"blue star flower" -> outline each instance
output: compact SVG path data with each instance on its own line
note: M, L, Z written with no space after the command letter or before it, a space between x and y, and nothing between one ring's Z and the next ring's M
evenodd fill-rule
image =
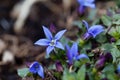
M51 31L50 33L49 29L43 26L43 28L45 35L47 38L48 39L41 39L35 42L36 45L47 46L48 46L46 50L48 56L52 50L56 47L61 49L64 50L64 49L63 45L59 42L60 39L66 31L67 30L62 30L58 32L55 36L56 37L53 37Z
M88 56L84 54L78 54L78 48L77 43L73 43L72 47L70 48L68 45L66 46L67 52L68 63L71 64L73 64L73 61L76 60L80 60L82 58L87 58L88 60Z
M42 66L36 61L32 63L29 68L29 71L34 74L38 74L40 77L44 78L44 70Z
M79 8L80 13L83 13L84 11L85 6L86 7L95 8L95 4L94 3L93 4L94 0L77 0L80 5Z
M101 25L96 25L90 27L90 29L88 23L84 20L83 19L83 23L87 29L87 32L85 33L83 38L84 40L87 39L92 36L94 38L99 34L104 31L103 26Z

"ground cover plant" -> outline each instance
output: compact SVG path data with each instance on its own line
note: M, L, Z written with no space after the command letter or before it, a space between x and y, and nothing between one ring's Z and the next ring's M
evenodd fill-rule
M0 54L2 62L0 62L0 68L1 66L0 73L0 80L119 80L120 76L120 11L119 7L120 7L119 1L105 1L107 8L104 6L100 7L100 5L104 3L104 1L94 0L69 0L71 1L63 0L49 0L51 1L37 0L36 5L40 7L38 8L34 5L33 8L39 11L38 9L43 9L43 13L39 14L40 16L33 10L31 14L29 14L26 24L22 17L22 23L19 19L22 13L22 9L20 15L16 21L11 23L13 27L9 27L8 32L6 25L7 25L7 21L3 19L1 23L3 29L0 38L0 45L6 45L0 49ZM28 5L27 1L23 1L23 7L26 3ZM8 64L10 69L6 72ZM14 35L15 37L8 36L8 34ZM15 72L14 76L9 74ZM35 2L31 0L27 0L32 2L31 4ZM8 76L6 75L11 75L6 78L3 76ZM27 11L25 13L27 14L31 11ZM10 58L6 58L6 54ZM51 13L48 16L47 12ZM109 4L115 4L110 6ZM41 18L43 19L38 19L38 17ZM6 36L6 31L8 33ZM47 9L44 7L47 6ZM24 15L24 17L28 15Z

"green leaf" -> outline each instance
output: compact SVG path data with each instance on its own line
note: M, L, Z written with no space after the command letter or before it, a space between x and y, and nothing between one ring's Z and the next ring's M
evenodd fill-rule
M109 43L104 43L106 44L102 44L101 49L102 50L104 50L106 52L110 52L113 47L114 49L114 45Z
M100 19L98 18L99 19L95 19L92 23L92 25L95 25L100 23Z
M114 67L115 66L110 64L106 66L105 67L102 71L104 73L113 73L115 71Z
M120 14L115 14L114 16L113 14L113 19L116 20L120 19Z
M25 68L21 69L18 69L17 72L19 76L23 78L26 77L29 72L29 68Z
M83 47L86 51L87 50L91 49L92 44L90 43L92 42L90 42L86 43Z
M109 64L106 66L105 67L102 71L103 74L107 76L106 77L109 79L107 80L118 80L117 75L113 72L115 72L115 68L114 65L110 64Z
M116 62L117 58L120 58L120 53L119 48L118 50L116 46L115 48L111 49L111 53L113 57L113 63Z
M118 26L120 25L116 26L116 29L120 36L120 26Z
M120 37L120 26L115 26L117 27L112 27L110 31L109 32L110 35L113 36L117 41Z
M120 20L116 20L118 21L113 21L113 24L120 25Z
M63 76L62 80L78 80L76 78L76 74L74 73L69 73L69 72L65 70L63 74Z
M77 80L85 80L85 75L86 69L85 65L82 65L80 69L78 71L77 76Z
M111 18L108 16L105 15L101 17L101 19L104 25L108 27L111 26L112 22L111 23Z
M120 45L120 38L119 40L117 40L116 44L115 42L116 45Z
M80 60L74 62L74 66L77 67L79 67L89 62L90 62L90 60L85 58L84 59L80 59Z
M107 41L107 39L104 33L102 33L96 37L96 41L100 43L103 43Z
M107 74L107 76L108 80L119 80L116 75L117 74L111 73L113 74Z

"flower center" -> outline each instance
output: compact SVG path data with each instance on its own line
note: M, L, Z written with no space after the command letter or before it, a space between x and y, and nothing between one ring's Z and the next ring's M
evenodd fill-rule
M36 72L39 70L39 65L35 65L34 68Z
M53 40L50 42L50 46L55 46L56 40Z
M35 65L35 68L38 69L39 67L39 65Z
M75 55L73 58L73 61L77 60L76 59Z

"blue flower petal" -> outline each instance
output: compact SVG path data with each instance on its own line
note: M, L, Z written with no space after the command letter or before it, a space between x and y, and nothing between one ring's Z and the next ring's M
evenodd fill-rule
M91 38L91 33L90 35L87 31L83 36L83 40L85 40L89 38L90 36Z
M84 20L82 20L83 23L87 29L87 32L89 27L89 26L87 22Z
M84 6L86 6L91 8L95 8L95 4L94 3L90 3L86 2L85 1Z
M44 70L42 66L40 64L38 71L39 72L37 72L40 77L44 78Z
M86 2L92 3L96 0L86 0Z
M37 70L35 66L39 66L39 63L35 61L35 62L31 64L29 70L30 72L35 74L36 72L37 74Z
M57 41L56 43L56 47L61 49L64 50L64 49L63 45L59 42Z
M80 3L82 3L84 1L82 0L76 0Z
M87 55L85 54L81 54L77 56L76 55L76 60L79 60L83 58L89 59Z
M72 47L71 48L71 52L73 57L74 57L78 55L78 47L77 43L73 43Z
M45 46L48 46L50 42L50 40L46 39L41 39L37 41L33 44Z
M58 40L61 38L66 31L67 30L64 30L60 31L55 35L55 39Z
M67 44L66 46L67 52L67 56L69 64L72 64L73 57L71 51L70 53L70 48Z
M44 26L43 27L43 28L45 35L48 39L52 40L53 37L52 34L49 29Z
M94 2L93 4L94 0L77 0L80 5L79 7L79 11L82 15L83 11L84 13L85 7L95 8L95 4Z
M91 27L90 27L88 31L88 33L90 33L94 38L99 34L104 31L103 26L99 25L95 25Z
M51 54L50 53L54 48L54 46L48 46L46 50L47 55Z

